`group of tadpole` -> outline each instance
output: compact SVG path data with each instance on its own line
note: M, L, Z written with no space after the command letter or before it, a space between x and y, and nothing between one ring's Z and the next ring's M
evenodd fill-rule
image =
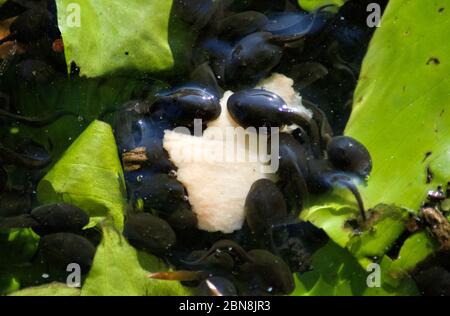
M190 71L170 81L174 88L128 102L115 112L114 132L124 167L130 204L123 234L132 246L160 257L175 268L173 272L151 274L151 278L181 281L204 295L284 295L294 291L293 273L302 273L312 269L310 256L328 240L323 231L297 218L311 195L326 193L336 187L345 188L353 194L359 209L359 221L365 221L364 206L355 184L358 180L364 182L371 170L370 154L361 143L349 137L333 135L340 133L350 110L346 105L351 98L363 55L373 31L365 25L365 1L349 0L342 8L327 6L310 13L300 9L296 1L251 1L175 0L174 17L183 20L199 35L192 51ZM189 194L176 177L176 170L162 144L164 131L180 126L191 128L195 119L201 119L205 124L219 117L221 112L220 99L226 89L236 91L226 104L230 115L242 127L280 127L296 124L294 132L280 134L278 182L265 179L253 183L245 203L245 223L242 229L231 234L209 233L197 229L197 219L189 202ZM92 263L99 237L94 229L83 230L89 219L83 210L68 204L43 205L31 210L36 203L32 193L43 171L51 162L51 158L41 146L25 140L25 146L10 148L0 143L0 229L31 227L41 237L37 257L49 266L64 271L68 263L80 263L85 275ZM9 0L0 9L0 20L18 16L10 29L11 33L1 43L13 41L26 52L12 57L23 80L46 82L54 71L62 71L60 56L54 44L60 37L56 24L54 2L42 0ZM297 90L304 96L303 104L313 112L312 119L288 110L285 101L275 93L252 87L273 72L280 72L295 79ZM39 128L71 113L56 113L50 118L33 118L22 116L15 111L14 102L5 102L0 108L0 121L3 126L11 123ZM7 174L17 169L26 170L27 182L22 188L14 188ZM52 70L39 72L36 67ZM27 75L30 66L32 75Z
M308 37L317 39L337 17L324 7L308 14L297 9L289 11L265 12L264 6L271 7L270 3L248 4L251 10L232 11L238 6L229 1L179 1L179 16L200 32L192 54L192 72L187 77L177 81L172 89L160 91L144 99L132 101L119 111L115 132L125 171L130 200L136 207L128 213L124 234L130 243L136 248L160 255L176 267L175 271L151 274L151 278L183 281L185 285L198 287L202 293L212 295L271 295L290 294L294 289L294 274L311 270L311 254L328 239L324 233L309 223L298 220L299 215L311 195L326 193L337 187L348 189L354 196L360 211L360 222L366 219L363 203L355 183L365 181L371 170L371 156L363 145L351 137L335 136L328 119L322 108L306 98L303 104L313 112L313 118L291 110L280 96L267 90L252 88L260 81L275 71L283 72L282 62L286 55L296 52L301 56ZM267 179L258 180L252 185L245 202L245 223L242 229L231 234L202 232L196 228L196 217L189 203L189 193L176 178L177 171L163 147L164 132L180 126L193 128L194 120L200 120L205 125L221 116L220 99L226 89L236 92L228 99L227 109L234 121L244 128L297 126L294 132L279 134L279 166L277 183ZM299 61L312 72L319 71L326 66L311 66L311 62ZM313 81L314 73L306 73L302 82ZM345 71L354 72L350 66ZM293 3L286 1L287 8Z

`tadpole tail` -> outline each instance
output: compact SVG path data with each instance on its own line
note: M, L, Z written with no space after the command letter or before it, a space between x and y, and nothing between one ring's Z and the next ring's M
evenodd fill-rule
M316 148L320 147L321 141L320 133L319 128L316 121L312 118L307 117L298 113L295 113L294 116L293 123L305 128L306 128L307 131L311 139L313 145L312 148L315 152L316 155L321 153L318 153Z
M361 196L357 188L354 183L349 180L341 180L343 179L339 180L339 183L351 191L355 198L357 202L360 213L364 222L365 222L367 218L366 217L364 204Z
M33 128L41 128L49 125L61 118L65 116L71 116L78 117L75 113L68 111L60 111L48 117L44 118L39 118L23 116L11 113L5 110L0 109L0 118L5 118L19 122Z
M319 120L320 130L320 137L323 142L324 148L332 138L333 136L333 131L324 112L314 103L308 100L304 99L303 98L302 103L313 112L313 118L315 117Z
M309 193L306 180L304 175L302 171L296 166L293 168L289 168L288 172L292 174L291 180L286 182L280 181L282 191L285 195L291 208L290 213L294 218L297 218L303 209L304 205L308 204L309 197Z

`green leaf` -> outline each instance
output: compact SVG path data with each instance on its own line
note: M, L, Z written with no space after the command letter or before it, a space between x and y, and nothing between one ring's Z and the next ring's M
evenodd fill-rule
M296 276L296 289L292 295L295 296L341 296L386 295L417 295L418 293L414 283L411 279L404 279L397 288L392 287L386 283L383 274L383 267L381 267L381 287L377 288L369 288L367 284L367 279L370 273L364 270L355 258L347 251L331 241L328 244L316 252L313 257L313 270L309 272Z
M349 224L355 220L358 213L353 205L343 198L344 194L340 195L335 193L314 201L314 205L307 208L301 213L301 219L307 221L324 230L331 239L341 247L347 249L358 259L377 257L381 257L390 249L392 245L401 235L405 231L408 214L405 210L397 207L381 204L370 210L370 219L366 227L356 229Z
M167 268L161 260L145 253L139 252L129 245L118 231L104 226L103 231L103 239L97 250L93 265L83 286L81 294L85 296L163 296L183 296L190 295L190 292L182 286L179 282L173 281L152 280L147 277L151 272L167 271Z
M65 202L73 204L85 210L91 217L91 227L108 216L112 217L117 228L122 230L126 196L122 169L117 148L112 130L108 124L95 120L69 148L62 157L41 181L38 186L38 198L41 203Z
M172 20L172 0L128 0L125 5L121 2L106 0L57 0L58 23L64 41L66 61L69 66L74 61L80 68L82 76L93 77L119 73L125 73L130 74L134 71L157 73L169 70L173 67L177 56L177 47L183 47L185 52L190 45L184 41L187 37L171 29L180 26ZM170 38L175 33L176 38ZM184 27L184 31L189 28Z
M398 275L404 273L409 272L415 268L417 264L423 261L435 251L438 249L437 242L432 239L425 231L421 231L414 234L407 239L400 250L399 254L397 259L393 261L391 268L392 272Z
M450 6L447 0L413 1L391 0L384 14L381 27L376 31L364 61L358 86L355 93L355 105L345 134L355 137L367 146L373 158L373 169L367 187L361 189L366 205L373 206L379 203L395 204L417 212L428 190L447 183L450 178L450 149L448 140L450 136L450 112L447 107L450 102L449 86L450 82L450 47L447 34L450 27ZM427 184L427 166L433 174L433 180Z
M393 206L383 205L379 205L370 211L373 218L369 228L364 229L362 233L354 235L346 246L356 258L366 258L381 257L388 251L389 251L394 242L402 235L406 228L406 222L409 216L405 210Z
M445 34L450 25L450 19L446 18L448 5L445 1L435 0L426 3L398 0L391 0L383 17L382 26L376 32L364 61L361 77L355 95L355 106L345 134L355 137L367 146L372 155L374 168L367 185L359 188L367 208L384 203L382 217L361 235L353 234L346 223L357 215L352 196L340 190L318 199L313 207L309 208L300 216L325 230L332 240L342 247L347 248L362 265L367 264L371 257L383 258L387 278L391 274L401 278L433 252L431 238L421 233L409 238L402 248L400 257L393 261L383 256L405 229L406 210L417 212L428 190L446 183L450 177L448 136L450 131L450 113L444 108L450 101L448 90L449 81L446 75L450 70L450 62L445 60L450 54L450 46L446 44ZM427 183L427 170L428 166L434 175L432 183ZM430 30L426 21L436 21ZM396 287L400 282L396 281L392 283ZM393 212L389 208L398 210Z
M333 241L342 247L345 248L353 234L353 230L346 224L350 219L354 218L357 213L356 208L346 199L340 196L334 192L322 197L313 200L311 205L303 210L300 215L302 220L307 221L324 230Z
M308 11L313 11L317 9L326 5L335 5L340 7L341 6L347 1L345 0L298 0L298 2L301 8Z
M7 294L20 289L21 287L32 286L48 281L41 276L46 272L47 267L39 261L34 260L39 247L39 236L34 233L31 229L14 229L10 230L0 231L0 247L2 256L0 258L0 295Z
M68 287L64 284L58 283L51 283L45 285L27 288L19 291L14 292L9 296L80 296L80 290L76 288L72 288Z
M20 281L14 276L10 273L3 271L0 269L1 274L0 275L0 296L14 292L19 290L20 288Z

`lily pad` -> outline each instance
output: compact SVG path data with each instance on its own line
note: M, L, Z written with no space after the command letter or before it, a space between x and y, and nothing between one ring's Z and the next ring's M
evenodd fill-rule
M159 1L155 0L128 0L125 5L121 2L106 0L91 1L87 0L57 0L58 24L61 31L64 43L66 60L69 67L73 61L79 66L81 76L94 77L110 74L123 73L131 74L135 72L159 73L169 70L175 65L174 50L171 46L174 42L169 36L173 33L169 28L178 26L171 23L172 5L172 0ZM184 43L176 43L180 46L187 45L184 41L185 37L179 36L177 40Z
M103 239L101 243L98 247L93 266L82 288L81 295L86 296L184 296L192 294L177 281L171 281L153 280L148 278L149 274L154 272L167 271L167 266L159 259L143 252L139 252L129 245L125 239L116 230L105 226L103 229Z
M450 69L450 47L447 34L450 27L450 6L447 0L430 0L425 3L417 1L391 0L384 14L381 27L376 31L364 61L358 86L355 95L355 102L352 114L345 133L356 138L367 146L373 158L373 170L367 186L360 189L366 205L373 206L381 202L388 204L395 204L413 211L417 211L428 190L447 183L450 178L450 112L448 108L450 104L450 80L448 76ZM426 179L430 171L433 176L431 181Z
M91 221L90 226L94 226L106 217L111 216L117 228L121 230L123 225L124 210L126 206L126 192L120 160L112 129L108 124L95 120L69 148L62 157L41 181L38 186L38 199L42 203L66 202L80 207L90 215Z

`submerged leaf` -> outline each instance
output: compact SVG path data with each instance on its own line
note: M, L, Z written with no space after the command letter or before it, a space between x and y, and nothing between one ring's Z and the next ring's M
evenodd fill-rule
M450 178L450 147L447 140L450 133L450 115L445 107L450 101L448 73L450 64L444 60L450 53L450 46L446 44L445 34L450 25L450 20L445 18L448 10L443 10L447 4L444 0L433 0L425 4L409 1L391 0L381 22L383 26L377 30L364 61L361 77L355 95L355 104L346 134L359 140L367 146L372 156L374 168L367 185L359 188L367 208L377 208L382 216L358 235L347 224L349 220L355 220L357 212L352 197L339 191L319 199L319 203L303 212L302 219L310 221L327 232L331 239L342 247L347 248L362 265L372 262L372 257L382 258L387 275L391 274L400 279L433 252L431 238L421 232L410 237L401 249L399 258L392 260L384 256L405 230L406 211L418 211L428 190L447 183ZM431 28L422 24L435 20ZM396 280L393 284L397 286L400 282ZM433 176L430 180L430 171Z
M387 252L395 241L406 229L406 221L408 214L405 210L397 207L381 204L370 210L370 218L364 227L358 227L362 224L356 222L358 212L354 205L345 199L346 194L339 195L340 191L335 194L320 198L314 201L316 205L306 208L301 214L301 219L311 222L317 227L322 228L334 242L343 248L347 248L357 258L368 258L376 256L381 257Z
M86 211L91 217L91 227L108 216L112 217L117 228L121 230L123 226L123 221L126 195L122 169L112 129L108 124L95 120L70 147L63 156L40 182L38 186L38 198L41 203L63 202L75 205Z
M390 269L393 276L402 275L405 273L410 272L415 268L417 264L422 262L435 251L438 249L437 245L435 241L431 239L425 231L421 231L416 233L411 236L406 240L401 248L398 256L392 263Z
M341 6L347 1L345 0L298 0L299 5L305 10L309 11L313 11L319 8L328 5L332 5Z
M0 231L0 247L1 251L0 262L0 268L4 267L8 267L15 264L20 264L28 262L34 255L37 250L39 241L39 237L30 229L14 229L12 230L4 231Z
M381 257L388 251L389 251L394 242L402 235L406 228L406 222L408 218L408 213L402 209L393 206L383 205L379 205L372 210L371 211L371 218L367 224L369 226L361 231L361 233L353 236L348 243L347 247L356 258L364 258Z
M83 286L81 294L85 296L95 296L99 295L116 296L183 296L190 295L189 291L182 286L179 282L173 281L165 281L149 279L148 276L151 272L167 271L167 267L160 259L145 253L139 252L129 245L127 241L115 230L104 226L103 231L103 239L97 250L93 265Z
M80 296L80 289L67 287L67 285L60 283L51 283L49 284L34 287L26 288L19 291L13 292L10 296Z
M418 293L414 283L411 279L405 279L395 288L386 283L383 274L383 267L381 267L380 282L380 287L369 287L367 281L369 274L373 271L365 271L350 253L330 241L327 245L315 253L313 257L313 270L297 276L296 281L297 286L293 296L346 296L353 295L357 296L370 295L417 295Z

